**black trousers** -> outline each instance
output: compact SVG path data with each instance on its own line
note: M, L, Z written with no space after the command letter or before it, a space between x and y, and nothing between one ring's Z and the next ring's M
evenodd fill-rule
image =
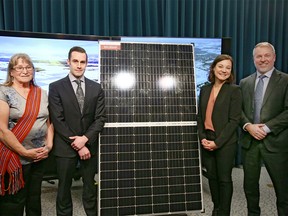
M208 151L202 148L202 158L203 164L207 171L207 176L209 184L212 201L214 205L214 210L213 214L217 212L217 215L226 216L230 215L231 203L233 191L232 171L234 164L236 153L237 146L235 141L235 143L229 143L229 145L225 145L218 149L213 151ZM207 140L215 140L215 134L211 131L207 131Z
M25 210L26 216L41 216L41 192L42 180L44 173L45 160L38 162L22 166L25 184L24 188L14 195L10 195L6 194L4 197L0 196L0 216L24 216L24 206ZM8 181L9 177L7 174L5 177L5 185L8 185Z
M72 181L76 170L76 167L80 160L80 171L83 183L83 187L82 200L85 212L87 216L97 216L97 188L94 178L97 171L97 156L93 156L88 160L81 160L77 157L70 158L58 157L56 155L55 160L56 158L57 174L59 179L57 196L56 207L57 216L73 216L73 206L71 192Z
M288 152L269 152L264 146L262 141L254 140L251 145L249 149L242 149L243 160L244 180L244 190L247 201L248 216L261 216L261 210L259 204L260 196L259 185L259 181L261 174L261 167L263 161L270 177L273 183L277 199L276 201L277 209L277 216L288 216L288 176L287 172L288 168Z

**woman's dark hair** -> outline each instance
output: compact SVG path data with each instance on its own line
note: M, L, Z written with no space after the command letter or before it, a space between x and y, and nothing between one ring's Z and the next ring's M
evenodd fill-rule
M208 78L209 82L214 83L215 83L215 74L214 69L218 62L220 62L224 60L230 60L232 65L231 72L231 76L230 74L229 78L225 81L230 84L233 83L234 80L233 59L230 55L224 54L220 54L222 55L218 55L214 60L210 66L210 68Z

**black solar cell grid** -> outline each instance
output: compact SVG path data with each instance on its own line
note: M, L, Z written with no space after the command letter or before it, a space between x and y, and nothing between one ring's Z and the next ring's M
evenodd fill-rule
M197 211L203 210L202 197L200 157L197 134L196 113L196 104L193 45L170 44L130 43L119 43L118 49L108 48L107 43L105 49L101 50L101 41L100 44L100 62L101 84L105 92L108 121L101 135L100 142L99 181L99 204L101 216L126 215L151 215ZM115 41L111 47L115 47Z

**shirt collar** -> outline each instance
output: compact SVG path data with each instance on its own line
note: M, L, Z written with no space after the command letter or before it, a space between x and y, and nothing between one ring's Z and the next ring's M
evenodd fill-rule
M265 76L269 78L271 77L273 72L275 68L273 67L272 69L265 73ZM257 72L257 77L258 79L261 74L258 70Z
M75 78L70 72L68 75L71 82L73 83L73 81L77 80L77 78ZM84 83L85 83L85 81L84 76L82 76L78 79L80 80Z

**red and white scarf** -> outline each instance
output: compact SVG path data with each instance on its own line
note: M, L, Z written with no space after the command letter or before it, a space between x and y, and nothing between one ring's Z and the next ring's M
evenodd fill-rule
M4 144L0 141L0 184L1 186L0 195L4 196L7 190L8 194L13 194L17 193L20 189L24 187L24 181L23 177L22 168L18 154L12 151ZM41 88L31 85L29 93L27 98L25 110L23 115L18 121L16 125L11 130L14 134L20 143L22 143L31 130L38 115L40 107L41 95ZM5 189L5 184L4 177L7 172L9 175L9 185Z

